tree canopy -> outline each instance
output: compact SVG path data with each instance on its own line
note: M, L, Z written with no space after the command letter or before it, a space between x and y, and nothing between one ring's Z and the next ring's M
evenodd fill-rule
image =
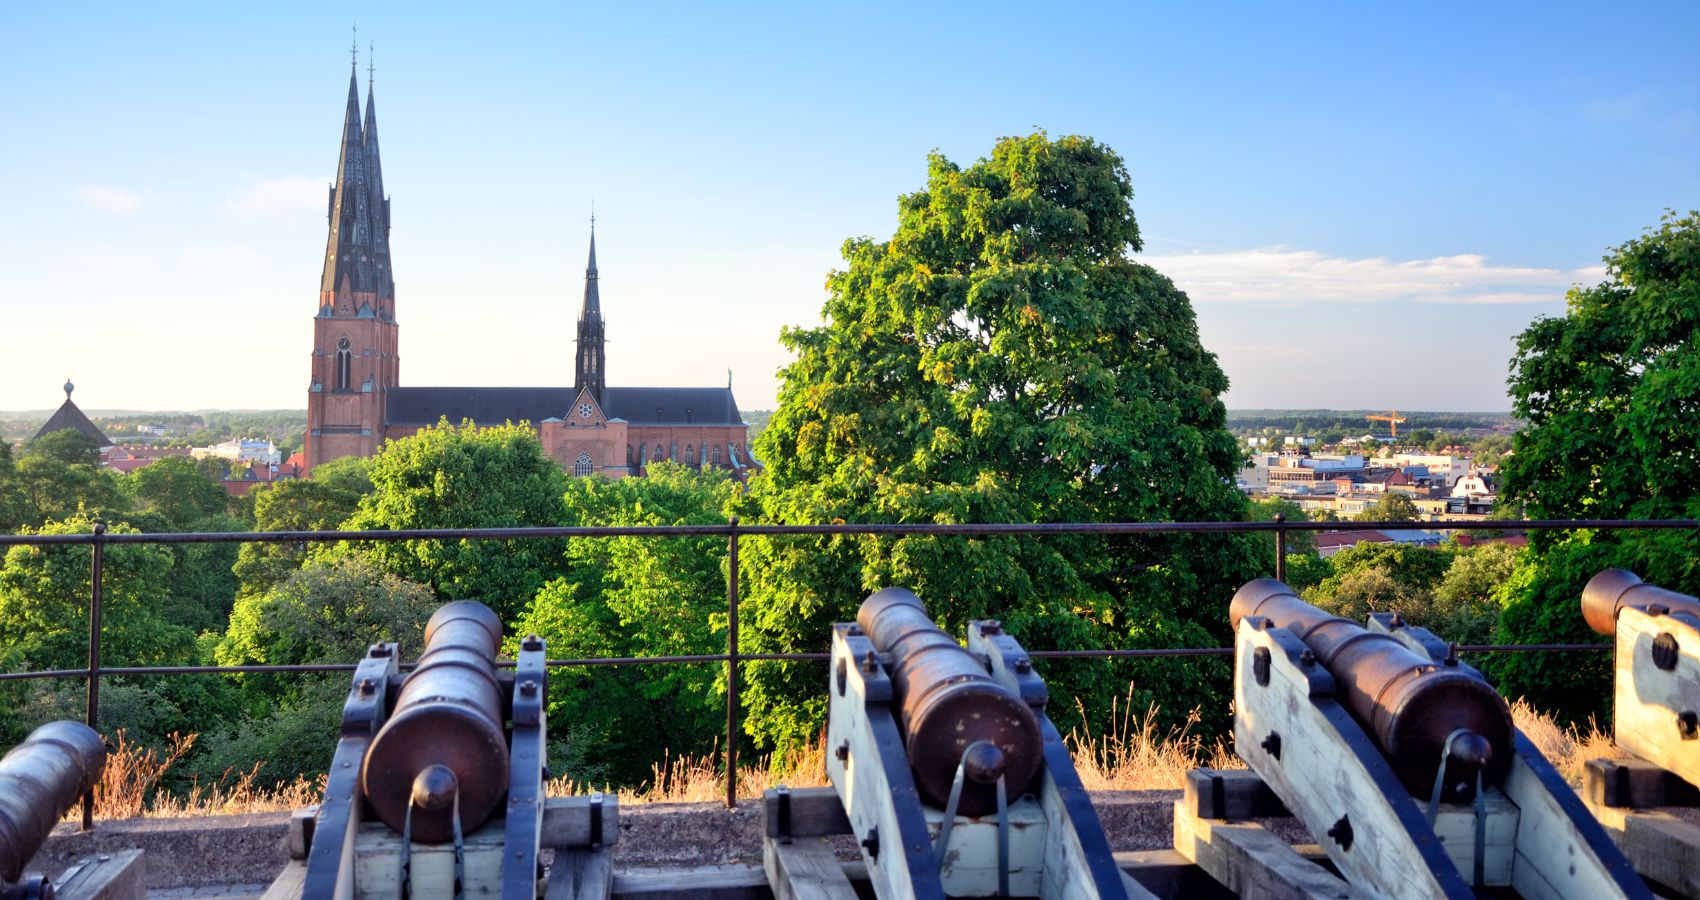
M964 168L935 153L929 158L926 188L898 199L898 227L891 239L854 238L843 245L844 268L830 274L822 326L786 329L781 339L797 358L783 370L778 408L756 444L767 471L734 509L755 520L778 522L1086 522L1242 519L1246 504L1232 482L1241 459L1219 398L1228 380L1199 340L1190 301L1166 277L1128 256L1141 245L1127 170L1116 153L1089 138L1039 135L999 140L989 157ZM951 629L973 617L996 616L1033 647L1177 645L1223 640L1228 630L1220 609L1245 575L1267 563L1268 551L1241 537L974 539L919 537L891 540L751 541L749 567L752 641L767 650L821 649L832 621L848 618L867 591L890 583L910 586ZM751 732L764 740L789 741L812 736L822 704L812 670L758 666L752 687ZM1082 668L1069 685L1092 704L1121 688ZM1199 697L1195 660L1170 698ZM1047 676L1068 681L1063 665Z
M405 438L389 441L364 467L373 489L362 496L344 527L350 530L395 530L425 528L553 527L567 521L562 497L568 480L557 463L545 454L534 431L523 423L488 427L444 422ZM559 572L563 542L542 540L500 542L463 539L377 542L356 550L391 572L409 580L430 584L443 599L474 599L486 603L505 621L512 621L543 584Z
M1502 502L1523 503L1532 518L1688 518L1700 516L1700 436L1695 410L1700 408L1700 213L1668 214L1660 225L1610 251L1605 282L1569 291L1565 316L1538 319L1518 337L1509 380L1515 414L1528 422L1501 463ZM1700 592L1700 537L1690 532L1536 534L1501 591L1500 638L1515 641L1602 641L1585 626L1576 608L1581 589L1592 575L1609 566L1629 567L1651 583L1688 593ZM1597 698L1609 696L1610 655L1509 654L1491 663L1506 688L1575 719L1598 713Z

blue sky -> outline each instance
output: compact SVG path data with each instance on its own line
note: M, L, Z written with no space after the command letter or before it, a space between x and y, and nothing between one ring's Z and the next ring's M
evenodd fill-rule
M890 236L897 196L922 186L928 150L968 163L1010 133L1090 134L1121 152L1132 176L1146 259L1192 295L1203 339L1230 375L1229 406L1503 410L1512 337L1537 316L1561 314L1568 285L1600 279L1600 256L1674 209L1700 208L1700 4L1073 4L349 4L0 5L0 270L0 410L52 407L68 374L86 408L302 407L325 231L325 185L332 176L349 70L350 23L358 22L362 92L372 43L386 188L391 192L404 385L567 383L591 203L596 204L611 383L717 385L731 368L742 407L772 407L785 354L776 339L782 325L818 323L825 278L847 236Z

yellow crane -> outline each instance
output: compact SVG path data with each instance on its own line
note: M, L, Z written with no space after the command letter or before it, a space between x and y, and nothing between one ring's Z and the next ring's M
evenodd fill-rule
M1398 415L1396 410L1390 410L1389 415L1370 415L1366 416L1366 420L1385 421L1389 423L1391 431L1391 437L1396 439L1397 435L1397 425L1408 420Z

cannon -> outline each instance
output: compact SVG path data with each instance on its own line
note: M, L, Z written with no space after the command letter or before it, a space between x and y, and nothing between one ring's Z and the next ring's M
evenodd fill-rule
M764 797L764 861L775 896L857 896L822 835L849 833L859 842L868 881L880 899L1021 896L1090 900L1128 897L1128 887L1059 734L1044 712L1049 695L1024 649L993 620L969 623L966 648L933 623L920 599L906 589L888 588L866 597L855 622L833 625L826 766L832 788L770 791Z
M470 832L488 820L506 792L509 754L504 731L503 692L494 661L502 639L502 623L488 607L472 601L455 601L438 608L426 625L424 650L411 674L402 682L392 713L374 738L363 762L360 785L370 807L393 830L422 843L441 843L454 839L456 827Z
M1005 802L1023 793L1042 762L1042 739L1036 714L1019 696L992 678L985 665L934 624L916 595L904 589L886 589L870 595L858 610L857 623L878 652L891 656L890 674L908 761L923 799L942 809L948 804L958 763L967 760L966 779L959 790L957 811L966 816L980 816L995 812L998 802L994 792L1001 776L1006 788Z
M1654 808L1700 805L1700 599L1647 583L1630 571L1613 567L1596 574L1584 587L1580 600L1581 615L1593 630L1614 637L1613 735L1620 754L1584 764L1583 797L1643 876L1684 896L1700 899L1700 827Z
M33 878L21 884L25 868L63 815L98 782L106 762L106 747L97 731L76 721L55 721L40 726L0 760L0 896L52 897L52 888L45 878Z
M292 862L274 882L269 897L447 898L480 895L531 900L556 872L579 872L592 861L607 872L605 850L617 834L617 807L611 797L546 798L546 644L537 634L524 639L511 670L496 659L504 636L500 621L488 607L474 601L454 601L439 607L427 625L424 651L404 677L397 644L375 644L355 668L322 802L292 817L290 835ZM545 872L540 851L555 849L555 867Z
M1175 848L1225 884L1277 884L1297 895L1468 898L1482 891L1548 898L1653 897L1576 793L1512 722L1506 703L1480 673L1460 661L1450 644L1390 613L1373 613L1362 626L1310 606L1279 581L1259 578L1241 587L1228 606L1235 632L1234 749L1250 772L1194 771L1174 812ZM1345 884L1241 819L1288 815L1304 824Z
M1511 765L1513 725L1508 704L1474 669L1439 664L1426 653L1416 651L1391 634L1372 632L1353 621L1329 614L1301 600L1279 581L1261 578L1247 583L1233 596L1228 613L1234 627L1247 616L1259 616L1298 635L1317 660L1334 677L1338 695L1359 725L1369 733L1408 789L1414 793L1429 792L1436 780L1436 761L1446 756L1449 768L1442 779L1442 799L1455 802L1473 797L1479 771L1486 785L1498 785Z

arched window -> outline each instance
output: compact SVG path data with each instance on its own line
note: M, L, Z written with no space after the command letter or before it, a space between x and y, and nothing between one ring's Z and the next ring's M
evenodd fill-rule
M658 462L665 459L663 446L658 443L655 447L653 461Z
M694 445L687 444L685 455L685 461L687 465L695 465L695 456Z
M712 461L714 465L718 466L721 462L719 449L717 445L712 451Z
M580 477L592 475L594 466L593 460L587 452L581 452L577 457L574 464L573 474Z
M335 390L345 391L350 390L352 361L351 344L350 339L345 336L339 339L337 344Z
M633 446L629 444L626 449L627 466L630 467L635 465L635 452Z
M676 462L678 459L678 449L676 441L670 443L668 459Z

